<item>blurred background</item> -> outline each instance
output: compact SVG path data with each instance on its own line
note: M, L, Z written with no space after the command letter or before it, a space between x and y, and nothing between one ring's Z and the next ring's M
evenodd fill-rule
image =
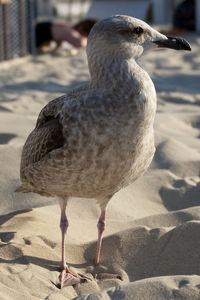
M66 21L72 26L78 22L88 18L95 18L96 20L104 18L114 14L127 14L142 19L155 26L160 26L162 30L170 32L172 30L177 29L182 32L195 31L200 32L200 0L126 0L122 1L118 0L0 0L0 61L16 58L30 54L35 55L37 51L36 46L35 26L36 22L52 21L57 19Z

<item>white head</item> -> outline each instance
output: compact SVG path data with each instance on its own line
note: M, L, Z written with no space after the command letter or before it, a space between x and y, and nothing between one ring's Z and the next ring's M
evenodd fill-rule
M115 15L99 22L94 25L90 33L88 38L87 51L88 57L95 55L102 56L100 55L106 56L125 59L134 58L136 59L141 56L144 50L151 48L162 47L166 47L175 49L180 50L191 50L189 44L185 40L178 38L174 38L168 37L162 34L155 30L143 21L129 16L121 15Z

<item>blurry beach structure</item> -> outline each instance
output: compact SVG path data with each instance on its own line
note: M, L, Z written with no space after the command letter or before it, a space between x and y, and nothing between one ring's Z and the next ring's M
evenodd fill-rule
M178 0L167 0L169 1L161 0L152 0L153 16L152 15L154 24L161 25L167 25L172 27L173 22L174 14L178 6L182 5L183 4L188 6L189 8L188 3L190 6L189 10L191 7L195 6L195 18L194 16L195 30L200 33L200 0L192 0L188 1Z
M63 18L68 21L74 24L87 17L91 6L94 1L90 0L58 0L54 1L54 6L56 15L60 18Z
M34 2L30 0L26 1L18 0L12 0L8 1L0 1L0 61L17 57L23 56L29 54L27 53L33 54L35 53L34 32L32 25L33 21L35 17L35 7Z
M200 32L200 0L196 0L196 14L195 18L196 22L196 31L199 32Z
M185 1L181 0L113 0L0 0L0 61L11 59L28 55L36 55L35 40L35 29L34 31L35 22L45 19L49 19L60 18L70 22L72 25L88 17L101 19L116 14L127 14L159 26L172 27L174 12L179 5ZM195 5L196 21L195 25L196 31L200 31L200 0L195 0Z
M76 20L76 18L80 16L80 12L86 16L89 17L101 19L108 17L115 14L123 14L133 16L140 19L145 20L147 13L152 1L150 0L92 0L74 0L76 1L68 0L56 0L55 3L56 10L59 17L62 17L74 23Z
M35 38L35 25L36 21L46 19L54 19L57 15L64 18L68 21L78 22L84 18L89 10L90 0L64 1L67 8L65 15L60 13L65 11L64 6L59 3L62 6L56 6L56 1L50 0L0 0L0 61L2 61L24 56L29 55L36 55Z
M96 0L94 1L93 1L89 11L88 14L89 17L95 17L101 19L108 17L115 14L121 14L133 16L140 19L145 20L148 12L148 10L151 4L151 0L127 0L123 1L117 0L108 0L110 1L102 0Z
M176 9L183 3L186 1L182 0L127 0L123 1L117 0L94 0L89 10L88 15L101 19L116 14L127 14L134 17L138 18L151 23L154 25L158 25L162 27L168 28L173 27L173 20ZM195 20L195 27L196 31L200 32L200 0L195 0L195 11L196 15Z
M183 0L167 0L169 1L161 0L152 0L153 6L153 19L155 24L162 25L172 25L173 21L173 16L177 6L183 2Z

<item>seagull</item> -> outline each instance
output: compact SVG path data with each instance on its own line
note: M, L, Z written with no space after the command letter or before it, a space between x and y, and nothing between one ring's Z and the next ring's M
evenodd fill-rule
M137 62L138 58L148 49L161 47L179 50L191 50L189 43L182 38L164 36L141 20L125 15L114 15L95 24L89 35L87 45L87 56L90 75L90 81L86 84L65 95L50 101L40 112L34 129L28 137L22 151L20 171L21 185L16 191L21 192L33 192L43 196L57 197L61 208L60 227L62 235L62 246L61 269L58 286L61 288L83 282L87 277L72 273L66 264L65 255L65 240L68 224L66 209L69 197L78 197L95 199L100 207L101 213L97 224L98 236L95 260L95 265L99 264L102 239L102 235L105 229L106 206L114 194L140 177L148 168L153 158L155 152L153 127L156 108L156 94L153 82L147 73Z

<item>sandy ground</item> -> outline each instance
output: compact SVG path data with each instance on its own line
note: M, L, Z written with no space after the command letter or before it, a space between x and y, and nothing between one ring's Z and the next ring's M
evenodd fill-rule
M61 249L61 239L59 225L59 209L56 199L45 198L32 194L15 194L14 189L19 185L19 167L21 150L27 136L34 126L38 114L41 108L52 99L87 81L88 77L86 58L83 51L72 57L51 56L47 55L41 56L36 59L28 58L13 62L0 64L0 215L0 299L32 299L46 299L50 300L69 299L106 299L188 299L193 300L200 299L200 153L200 57L199 52L200 38L194 35L187 37L192 46L193 52L166 50L148 52L141 62L154 81L158 96L158 107L155 125L156 153L150 169L142 178L114 196L108 207L107 218L107 226L103 241L100 266L94 268L93 261L96 244L97 230L96 225L100 210L93 200L72 199L67 210L70 224L67 239L67 262L73 272L94 272L99 271L116 272L122 275L123 281L109 279L90 282L59 290L51 283L57 280L59 273L59 264Z

